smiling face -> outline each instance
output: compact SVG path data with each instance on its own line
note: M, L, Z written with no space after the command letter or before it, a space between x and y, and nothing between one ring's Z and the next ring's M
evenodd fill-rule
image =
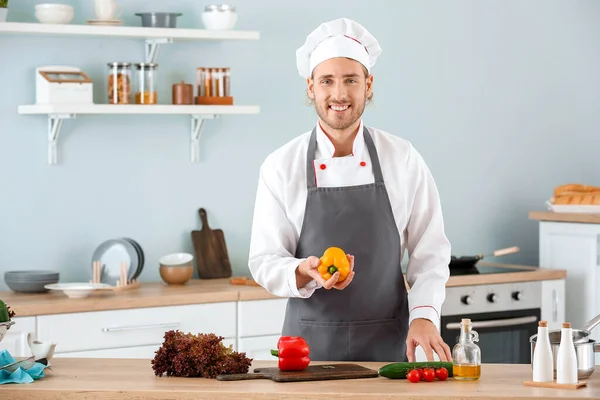
M313 70L313 79L307 79L308 89L308 96L314 101L317 114L323 123L331 130L344 130L356 128L363 113L367 101L372 95L373 76L368 74L363 65L354 60L346 58L332 58L321 63Z

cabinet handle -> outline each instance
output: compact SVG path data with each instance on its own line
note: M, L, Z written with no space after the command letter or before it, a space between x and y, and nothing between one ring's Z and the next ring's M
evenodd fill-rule
M138 330L144 329L165 328L178 328L180 324L178 323L164 323L160 324L148 325L128 326L122 327L102 328L102 332L115 332L119 331Z
M558 297L555 289L554 288L552 292L553 304L553 312L552 314L553 318L553 322L556 322L557 320L558 306Z

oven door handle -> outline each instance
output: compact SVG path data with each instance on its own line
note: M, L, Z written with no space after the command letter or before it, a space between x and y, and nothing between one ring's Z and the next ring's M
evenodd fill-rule
M472 329L503 327L517 325L523 325L537 322L537 316L525 316L527 317L522 317L503 319L484 321L472 321ZM446 324L446 329L453 330L460 330L460 323L458 322Z

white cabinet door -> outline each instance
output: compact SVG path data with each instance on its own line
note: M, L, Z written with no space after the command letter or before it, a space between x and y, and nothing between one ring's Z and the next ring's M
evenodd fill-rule
M7 332L0 344L0 349L6 349L14 357L25 357L31 355L31 351L27 342L27 336L29 332L36 333L36 317L15 317L13 319L14 323Z
M246 356L255 360L264 360L275 361L278 359L270 354L271 349L277 349L277 343L281 335L271 335L273 336L250 337L244 338L240 338L238 342L238 351L246 353Z
M179 330L186 333L213 333L228 338L236 338L236 302L215 303L129 309L38 316L38 340L57 342L56 353L145 346L163 343L164 333L170 330Z
M287 303L287 299L268 299L264 300L238 301L238 336L242 338L246 337L270 335L280 335L283 325Z
M552 280L542 281L542 296L541 319L548 321L548 327L550 330L557 329L561 329L562 325L561 324L566 321L565 314L565 289L566 283L564 279Z
M153 345L119 348L113 348L107 349L72 352L56 353L53 357L86 358L130 358L153 359L156 351L160 348L161 344L157 344ZM236 346L235 346L236 338L227 338L223 340L223 344L226 346L232 345L235 350Z

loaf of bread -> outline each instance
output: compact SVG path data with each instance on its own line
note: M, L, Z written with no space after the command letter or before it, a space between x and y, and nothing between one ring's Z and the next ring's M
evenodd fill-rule
M600 205L600 187L596 186L579 184L566 184L555 187L553 196L550 200L552 204L559 205Z

